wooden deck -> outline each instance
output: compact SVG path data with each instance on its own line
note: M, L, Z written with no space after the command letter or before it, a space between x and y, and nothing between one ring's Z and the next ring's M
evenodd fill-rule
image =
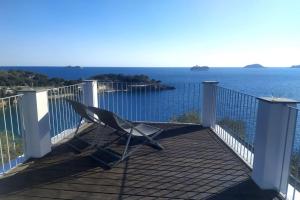
M207 199L211 200L226 199L256 200L261 199L278 199L275 192L260 190L250 178L250 171L228 147L219 140L215 134L208 129L193 125L180 125L164 124L159 126L165 129L158 141L166 148L161 152L145 145L141 150L122 163L110 170L106 170L100 167L98 163L89 157L89 153L76 154L66 143L55 147L50 154L42 158L29 161L0 179L0 200L10 199L19 200L26 199L30 200L41 199L99 199L103 200L110 199ZM112 137L111 130L107 128L98 128L93 130L85 130L82 137L92 142L96 142L103 137ZM118 148L124 146L119 143Z

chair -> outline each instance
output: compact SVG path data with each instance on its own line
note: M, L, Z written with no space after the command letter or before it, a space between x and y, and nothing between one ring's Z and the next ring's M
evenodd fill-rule
M100 122L101 122L105 125L110 127L116 131L121 133L118 138L111 142L112 143L117 141L123 137L127 137L126 145L122 155L120 159L120 162L127 158L128 157L133 153L139 149L142 145L148 143L152 146L160 150L163 150L163 148L154 138L160 134L164 130L159 128L152 126L140 123L141 124L135 124L127 120L125 120L121 118L112 112L102 109L94 107L88 107L88 108L92 113L96 114ZM129 146L132 139L133 138L141 138L145 140L141 143L141 144L130 151L128 151ZM106 147L110 145L110 143L103 146Z
M136 125L129 121L123 119L111 112L106 110L93 107L88 107L78 102L71 100L66 100L70 104L74 110L80 117L73 139L67 144L80 153L84 150L91 146L88 142L78 137L78 131L80 126L83 119L98 125L104 125L109 127L115 130L118 135L117 138L102 145L92 146L92 147L97 149L96 153L90 155L93 159L99 162L108 168L113 167L127 158L133 153L139 149L143 145L147 143L156 148L162 151L163 147L153 139L160 134L164 130L159 128L144 124L138 124ZM124 150L122 154L120 154L109 148L113 143L117 142L123 138L127 139ZM138 138L143 140L139 145L134 147L131 151L129 151L130 143L133 138ZM93 116L96 114L97 118Z

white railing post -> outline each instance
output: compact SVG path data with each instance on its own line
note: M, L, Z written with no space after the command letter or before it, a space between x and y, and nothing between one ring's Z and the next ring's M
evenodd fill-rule
M292 111L288 106L296 106L296 101L290 99L280 98L259 98L256 126L256 131L254 145L254 157L252 178L261 189L272 189L285 194L286 192L288 181L290 157L292 149L295 124L296 124L297 113Z
M18 91L24 95L21 99L21 106L23 118L24 128L24 142L25 146L24 150L26 159L31 157L34 158L38 158L42 157L51 151L51 141L49 120L48 101L48 95L47 90L30 90L26 91Z
M202 125L205 127L209 127L214 128L214 127L216 123L216 102L217 90L217 86L218 82L216 81L205 81L203 82L202 83L203 87L202 106Z
M83 100L85 105L94 107L98 107L98 102L97 85L97 80L84 80L83 89L83 93L84 95Z

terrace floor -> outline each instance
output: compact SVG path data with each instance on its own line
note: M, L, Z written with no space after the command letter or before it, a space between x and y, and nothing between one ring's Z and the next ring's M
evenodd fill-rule
M22 165L0 179L0 199L30 200L41 199L127 199L207 199L211 200L224 199L240 199L244 200L251 199L279 199L274 191L261 191L250 178L250 170L211 130L202 128L201 126L191 125L156 124L165 129L158 139L165 149L161 151L156 150L148 146L144 146L139 152L134 154L126 161L109 170L102 169L98 163L89 157L89 153L76 154L69 146L64 143L55 147L51 153L40 159L33 159ZM94 143L105 136L112 137L111 130L107 128L90 128L83 130L82 137Z

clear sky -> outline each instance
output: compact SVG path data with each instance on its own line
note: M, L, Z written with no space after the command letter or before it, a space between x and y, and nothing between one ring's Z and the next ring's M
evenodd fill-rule
M190 66L196 65L221 66L243 66L247 64L258 63L268 66L289 66L295 64L300 64L300 0L141 0L37 0L0 0L0 66L25 65L29 66L36 65L59 66L70 65L93 66Z

